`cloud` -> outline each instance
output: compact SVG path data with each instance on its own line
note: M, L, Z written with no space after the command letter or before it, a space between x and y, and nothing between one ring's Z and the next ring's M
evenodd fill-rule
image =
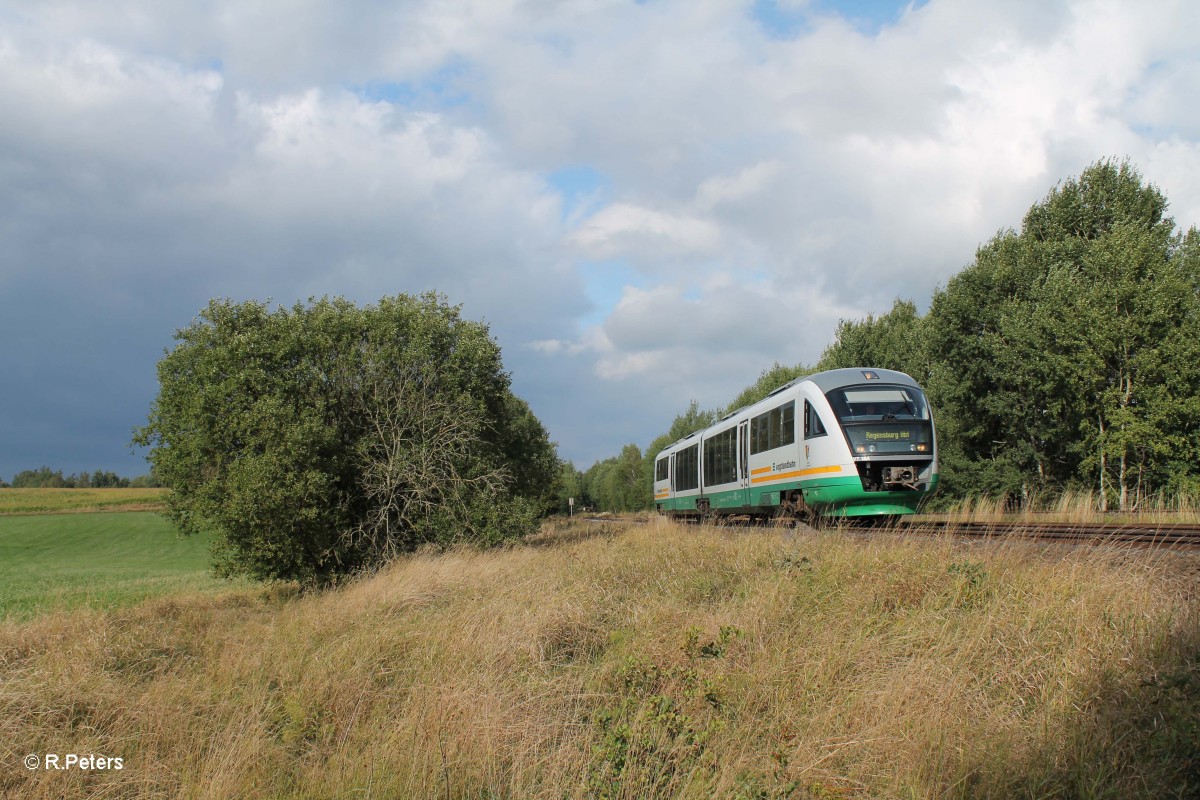
M365 100L347 89L316 89L265 96L229 87L225 76L86 40L53 46L8 39L0 53L0 114L21 124L4 127L0 160L0 229L6 246L0 257L0 337L33 345L8 348L0 360L15 379L0 388L6 422L0 430L0 475L63 457L75 441L78 451L63 469L119 466L126 473L145 469L128 456L129 429L143 421L153 395L153 363L174 329L185 325L210 296L273 298L282 304L328 292L370 303L385 294L437 290L464 304L464 313L491 322L495 334L509 347L558 331L587 305L580 280L561 252L561 201L540 175L507 164L486 132L436 113ZM102 455L87 437L66 433L85 419L104 427L107 444ZM58 427L61 441L31 440L23 432ZM102 342L126 342L110 350Z
M604 325L588 328L577 342L538 342L537 347L548 354L595 355L595 374L604 379L625 381L650 376L661 383L674 384L704 377L704 383L728 384L723 372L736 363L736 375L753 377L762 367L778 360L790 363L815 362L839 319L863 314L860 308L838 305L820 291L727 273L711 275L701 284L689 287L676 284L661 285L648 289L628 287Z
M20 244L42 252L55 231L68 230L96 240L86 253L78 252L81 242L57 244L63 251L46 266L65 271L95 269L138 270L138 262L157 258L156 268L187 272L188 251L208 255L199 284L216 274L238 292L270 290L283 281L305 290L379 293L392 284L430 289L442 284L467 301L477 298L476 278L483 269L509 273L506 285L529 286L529 273L570 285L558 248L560 200L538 175L506 165L486 132L438 114L364 100L345 89L316 89L261 98L248 91L233 91L210 69L165 68L159 61L85 41L50 54L7 47L0 107L25 124L9 131L5 171L12 179L3 198ZM118 234L123 231L130 246L150 252L132 259ZM482 292L504 294L500 282ZM9 269L32 261L5 260Z
M854 4L779 3L775 26L751 0L551 3L480 0L273 4L47 0L0 12L0 339L37 343L0 354L0 372L19 378L0 387L0 475L81 452L67 470L119 466L129 428L143 417L153 393L153 359L209 297L296 299L329 293L369 302L387 294L437 289L492 325L514 379L570 458L584 465L629 441L648 442L692 399L722 406L772 362L815 361L841 318L886 311L897 295L919 302L971 260L977 245L1021 217L1054 184L1101 157L1129 157L1167 193L1180 224L1200 221L1200 110L1187 100L1199 89L1195 35L1200 7L1180 0L1134 5L1102 0L906 4L900 0L864 26Z
M636 253L651 257L663 255L710 254L720 245L720 229L710 222L693 216L666 213L629 204L613 204L588 218L567 240L586 256L595 259L604 259Z
M743 169L732 175L715 175L704 180L697 189L694 202L698 209L711 211L721 206L732 206L762 195L769 187L774 178L780 174L782 165L777 161L771 161L754 164Z

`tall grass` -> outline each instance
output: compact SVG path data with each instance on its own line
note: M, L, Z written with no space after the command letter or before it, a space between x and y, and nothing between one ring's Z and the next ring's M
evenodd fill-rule
M1172 494L1164 492L1134 498L1129 509L1123 512L1111 508L1102 511L1099 494L1089 491L1064 491L1032 494L1023 498L1009 495L993 496L970 496L952 504L936 516L957 520L979 522L1038 519L1044 521L1071 523L1126 522L1163 522L1200 523L1200 502L1188 493Z
M1030 546L792 532L691 528L655 521L640 527L557 525L527 544L496 552L421 553L335 591L306 597L265 590L153 600L133 609L66 613L0 625L0 792L22 797L375 797L492 798L1185 797L1200 791L1200 602L1174 556L1098 548L1045 554ZM21 757L47 753L96 753L125 759L120 772L25 771Z

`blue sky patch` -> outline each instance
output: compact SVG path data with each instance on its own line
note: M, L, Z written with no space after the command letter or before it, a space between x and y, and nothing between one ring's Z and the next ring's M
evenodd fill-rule
M413 106L420 92L410 82L374 82L351 89L360 98L369 102L386 102L394 105Z
M605 175L589 165L581 164L561 168L547 175L546 181L563 197L563 221L584 216L590 211L607 202L612 193L612 181Z
M625 286L643 287L644 281L640 273L623 261L606 261L604 262L585 262L578 265L578 269L583 280L585 292L593 307L591 311L578 319L578 325L581 331L590 327L601 325L620 301Z
M364 100L371 102L384 102L410 109L443 109L466 104L472 97L463 87L462 79L469 68L464 62L455 62L446 65L417 81L375 81L347 87L351 91Z
M809 21L813 16L834 15L842 17L862 33L871 36L877 35L883 28L896 22L910 4L910 0L814 0L809 6L794 6L781 3L777 0L756 0L752 14L767 34L773 38L782 40L794 38L810 29ZM928 0L911 0L911 5L918 10Z

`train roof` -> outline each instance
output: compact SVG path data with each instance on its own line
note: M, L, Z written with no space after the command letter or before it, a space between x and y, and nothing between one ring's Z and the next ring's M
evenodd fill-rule
M905 373L886 369L853 367L823 371L799 377L772 390L764 400L806 381L812 381L822 393L846 386L861 384L878 380L883 383L908 385L920 388L915 380ZM764 401L760 400L735 410L726 415L718 422L740 413L746 409Z
M813 381L823 393L840 387L878 380L883 383L900 384L919 387L915 380L905 373L897 371L884 369L852 367L825 371L798 378L785 386L791 386L807 380Z
M822 371L799 377L774 389L763 399L731 411L721 417L710 428L775 395L806 381L812 381L822 393L846 386L878 381L881 383L906 385L920 388L918 383L909 375L899 371L876 368L854 367ZM708 428L703 428L692 432L662 448L656 456L670 450L675 446L695 436Z

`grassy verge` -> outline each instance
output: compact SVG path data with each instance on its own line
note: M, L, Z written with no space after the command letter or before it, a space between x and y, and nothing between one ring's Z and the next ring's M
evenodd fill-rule
M922 515L930 519L951 519L973 522L1041 521L1046 522L1087 524L1091 523L1132 524L1157 522L1193 524L1200 523L1200 505L1189 495L1139 497L1128 511L1101 510L1099 497L1091 492L1065 492L1058 494L1029 497L1023 503L1013 497L972 496L956 502L934 513Z
M130 510L135 511L159 510L162 506L164 490L157 488L56 489L26 489L0 488L0 515L62 513L105 510L110 511Z
M153 596L219 589L226 585L209 575L208 542L202 537L181 538L160 515L147 512L127 512L0 517L0 619L9 616L26 618L41 613L84 606L101 608L129 605Z
M128 610L58 614L0 627L0 793L34 799L66 796L562 798L831 798L1192 797L1200 790L1200 605L1192 579L1180 579L1171 556L1099 549L1039 551L1031 546L738 529L685 528L658 522L643 526L560 525L526 545L500 551L416 555L339 590L301 598L250 590L223 595L159 598ZM122 771L61 772L21 768L24 755L72 752L122 757Z

